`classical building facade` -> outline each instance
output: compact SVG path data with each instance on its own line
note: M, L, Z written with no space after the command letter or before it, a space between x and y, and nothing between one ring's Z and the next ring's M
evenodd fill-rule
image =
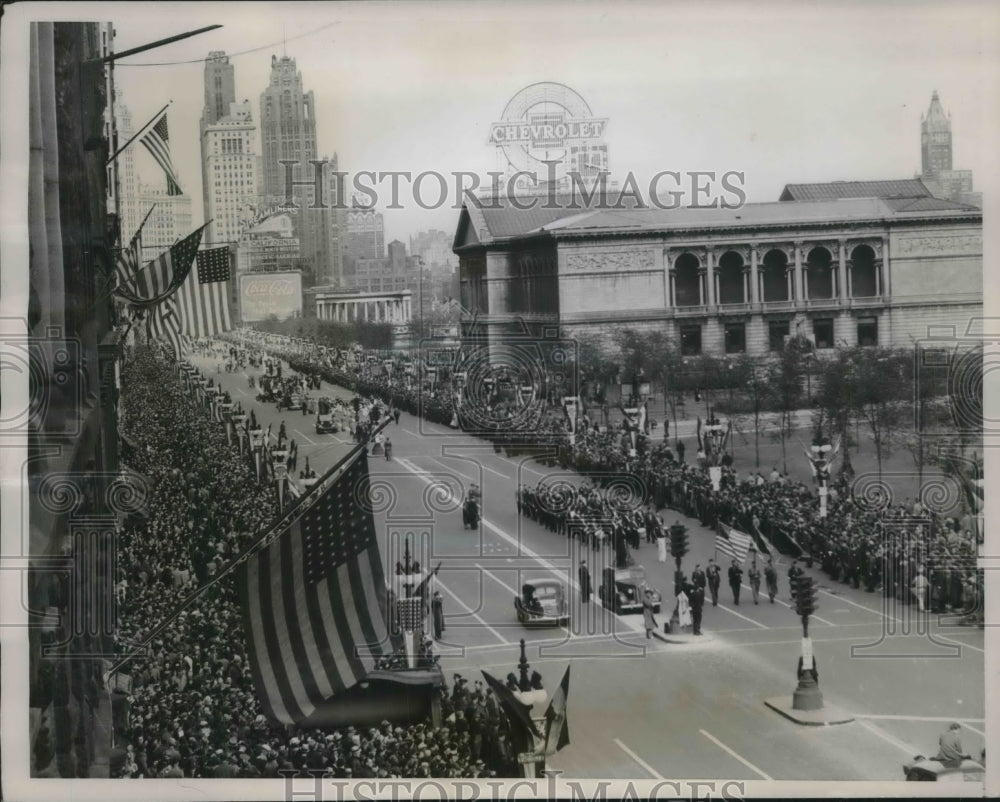
M534 334L557 325L563 337L590 332L606 335L623 326L666 329L685 354L764 354L781 349L788 336L804 335L820 350L842 345L906 346L946 326L965 333L971 319L982 314L982 213L971 205L923 196L907 198L858 198L749 204L737 209L613 210L485 208L474 205L463 208L454 245L461 262L462 303L498 339L525 326Z

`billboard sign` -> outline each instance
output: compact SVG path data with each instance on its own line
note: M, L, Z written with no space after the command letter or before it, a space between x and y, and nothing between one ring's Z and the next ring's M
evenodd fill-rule
M242 321L246 323L264 320L273 315L280 319L285 319L302 313L302 287L301 274L298 270L273 273L253 273L240 275L240 309Z

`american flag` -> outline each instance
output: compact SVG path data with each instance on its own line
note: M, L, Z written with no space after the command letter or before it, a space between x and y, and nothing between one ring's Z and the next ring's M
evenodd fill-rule
M545 729L546 754L551 755L570 743L569 737L567 713L570 667L567 666L560 684L556 690L545 713L546 724Z
M720 522L720 527L722 531L715 536L715 549L741 563L745 561L749 551L756 548L752 537L735 529L728 525Z
M166 176L168 188L166 193L172 196L182 194L177 176L172 164L170 152L166 108L158 120L140 140L163 170Z
M189 275L178 291L179 308L183 332L194 337L210 337L232 329L228 295L230 274L230 255L228 246L197 252L197 269Z
M205 225L183 239L177 242L167 251L146 265L143 269L133 273L124 284L120 281L114 292L134 306L147 308L160 303L180 287L188 277L198 249Z
M147 320L147 331L150 337L160 340L172 353L175 359L179 360L183 358L186 350L180 330L180 325L177 313L176 304L174 298L169 298L163 302L159 304L151 311Z
M320 704L360 683L374 667L374 658L389 650L385 580L371 511L355 501L359 494L366 495L369 479L367 461L362 448L357 448L346 465L300 500L289 512L291 519L277 538L241 566L240 584L249 658L257 693L266 714L274 721L291 725L308 717Z

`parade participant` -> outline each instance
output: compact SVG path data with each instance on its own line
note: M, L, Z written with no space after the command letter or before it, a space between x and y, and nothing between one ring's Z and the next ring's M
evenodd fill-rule
M643 609L644 623L647 639L652 639L652 632L656 630L658 625L654 613L654 609L655 605L652 596L652 591L647 588L644 593L643 602Z
M581 600L583 604L589 603L592 590L591 581L591 577L585 559L581 559L578 570L578 574Z
M700 563L696 564L691 577L692 585L695 587L705 588L707 583L705 571L701 568Z
M432 597L431 604L434 640L440 640L442 634L445 629L443 609L443 599L439 591L435 591Z
M400 409L393 409L393 416L395 424L398 426L401 415Z
M757 563L755 556L748 573L748 577L755 605L759 603L759 595L761 575Z
M777 573L773 565L772 558L769 557L765 570L765 580L770 603L774 604L774 599L778 592L778 582Z
M728 570L728 579L733 595L734 605L739 605L739 599L740 595L743 571L735 557L731 565Z
M708 584L712 600L712 605L717 607L719 590L721 583L721 574L719 566L715 563L714 559L710 558L706 572Z
M705 595L704 584L694 584L690 596L690 608L693 632L694 635L702 635L701 628L703 610L705 599Z
M922 565L917 568L917 574L911 585L911 590L915 599L917 600L919 611L924 613L926 604L927 592L929 584Z
M390 461L392 454L392 444L390 439L387 436L384 443L384 452L386 461Z

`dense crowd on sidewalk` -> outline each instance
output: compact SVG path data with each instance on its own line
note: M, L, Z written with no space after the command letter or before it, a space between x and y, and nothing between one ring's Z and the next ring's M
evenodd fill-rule
M130 521L119 534L118 647L123 655L142 643L164 622L171 622L157 632L147 652L136 656L121 669L131 684L116 676L115 687L124 688L113 705L116 751L112 758L112 777L276 777L281 770L317 770L331 777L486 777L515 772L501 737L500 712L490 693L457 678L450 693L442 686L444 724L436 728L428 721L399 728L386 721L369 728L291 730L268 723L255 694L245 643L234 574L221 574L232 558L259 536L276 517L277 499L272 483L257 484L251 467L204 408L195 407L178 376L177 368L141 345L133 349L122 375L123 432L134 445L130 466L148 479L148 516ZM171 620L190 592L222 576Z
M273 340L263 347L289 361L295 368L389 401L395 406L439 424L460 425L492 440L496 448L514 452L525 446L551 448L550 462L600 477L601 481L627 472L640 477L646 489L642 502L679 511L714 529L720 521L764 538L780 552L819 566L831 579L911 603L920 595L932 610L961 612L969 623L982 623L983 576L976 568L977 547L976 524L970 515L941 514L911 499L893 503L871 503L853 496L849 480L843 475L831 486L828 515L821 519L815 486L792 480L775 469L766 476L758 471L741 477L724 466L721 486L714 491L702 452L687 454L684 441L655 441L643 432L637 438L636 456L629 458L630 434L623 428L609 427L582 415L571 446L566 415L560 407L542 407L527 426L509 402L498 402L486 421L460 419L455 410L455 394L440 375L435 387L419 387L405 372L406 361L394 356L387 371L376 367L386 358L360 353L322 353L313 345ZM927 588L914 595L914 585Z

